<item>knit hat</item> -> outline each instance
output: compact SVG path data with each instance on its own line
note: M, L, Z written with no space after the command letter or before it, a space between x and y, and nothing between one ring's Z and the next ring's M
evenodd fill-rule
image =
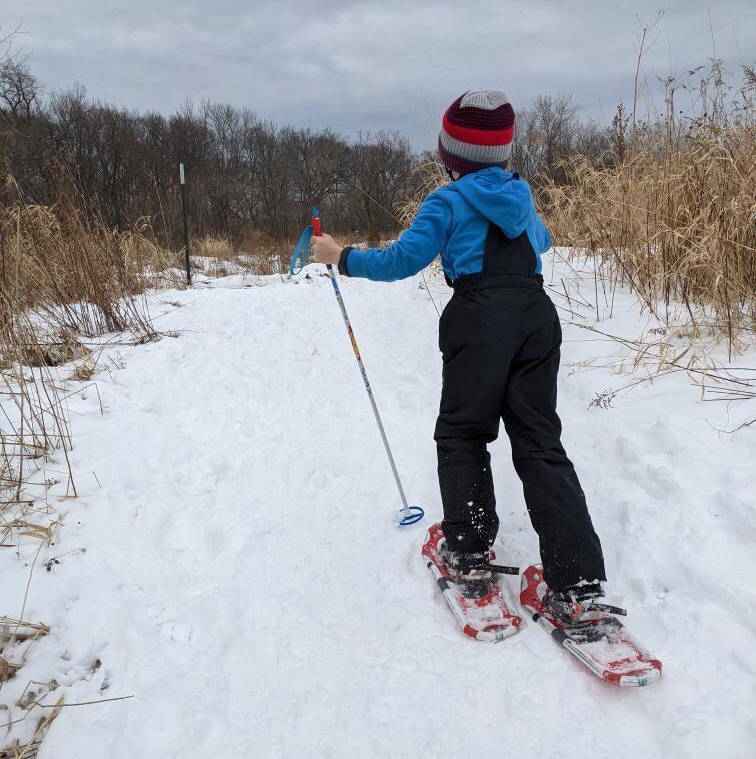
M454 101L444 114L438 144L438 153L441 160L448 169L464 175L487 167L498 166L503 168L509 156L514 133L515 113L504 92L492 90L468 91Z

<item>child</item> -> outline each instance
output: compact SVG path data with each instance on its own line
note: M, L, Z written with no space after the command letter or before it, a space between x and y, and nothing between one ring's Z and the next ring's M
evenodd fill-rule
M514 131L515 112L502 91L467 91L444 113L437 151L453 182L426 197L411 227L386 250L342 248L328 235L313 238L315 259L336 265L342 275L389 282L415 275L440 253L445 276L454 293L440 318L439 343L443 358L443 390L435 432L445 540L443 555L452 575L471 597L485 595L493 579L486 560L498 528L488 444L497 438L500 418L510 439L514 465L521 480L531 521L539 537L544 576L549 589L543 603L564 623L579 623L591 617L591 601L603 595L600 582L605 580L603 556L576 473L560 442L561 424L556 412L557 375L560 357L561 330L556 310L543 288L541 255L551 247L551 238L536 212L528 184L506 169Z

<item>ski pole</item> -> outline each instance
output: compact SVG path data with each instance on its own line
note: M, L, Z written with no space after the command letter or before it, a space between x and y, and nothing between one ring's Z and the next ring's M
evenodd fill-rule
M401 482L384 428L372 391L356 340L336 277L331 264L326 264L327 271L337 299L341 312L370 402L403 506L402 510L397 515L399 525L404 526L416 523L422 519L424 512L420 506L409 506ZM312 233L316 236L322 236L318 209L314 207L312 219Z

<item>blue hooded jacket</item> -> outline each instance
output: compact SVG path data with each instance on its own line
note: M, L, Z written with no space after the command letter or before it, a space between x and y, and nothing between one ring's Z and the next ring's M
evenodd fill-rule
M499 226L507 237L513 239L526 232L536 257L536 273L542 273L541 255L551 247L551 237L537 214L528 184L517 175L496 167L490 167L464 176L432 193L424 200L411 227L404 232L398 240L385 249L349 250L343 262L347 275L379 281L393 281L414 275L428 265L441 252L443 270L452 281L463 275L481 273L489 222Z

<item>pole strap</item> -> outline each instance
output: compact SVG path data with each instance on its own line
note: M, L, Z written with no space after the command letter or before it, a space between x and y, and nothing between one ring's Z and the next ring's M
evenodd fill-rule
M312 224L308 224L302 233L290 262L289 270L289 274L293 276L298 274L305 267L307 260L309 246L313 231Z

